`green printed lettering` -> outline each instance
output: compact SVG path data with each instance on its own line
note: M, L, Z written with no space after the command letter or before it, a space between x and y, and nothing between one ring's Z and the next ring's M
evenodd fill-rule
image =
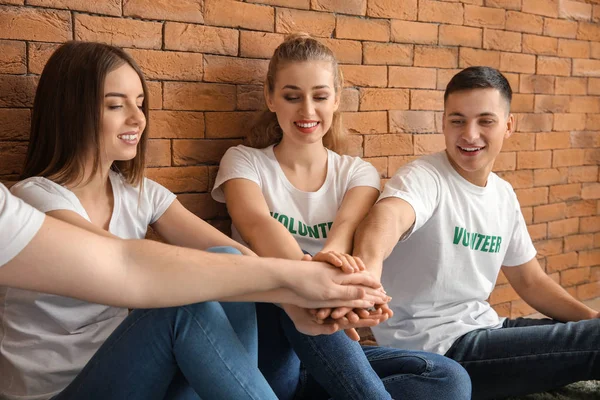
M297 232L298 231L294 230L294 218L290 218L290 224L288 228L289 232L293 234L296 234Z
M331 230L331 228L333 224L333 222L329 222L327 223L328 225L328 230Z
M502 240L503 239L499 236L498 235L497 239L495 251L496 253L500 251L500 247Z
M301 236L305 236L308 234L308 230L305 224L304 224L300 221L298 221L299 229L298 229L300 237Z
M472 233L470 233L465 230L465 233L464 233L462 242L463 246L468 247L469 243L469 238Z
M475 242L477 238L477 234L471 234L470 243L469 247L472 249L476 248L475 247Z
M490 237L491 236L485 235L485 239L483 245L481 249L481 251L486 252L488 252L488 248L490 241Z
M326 223L321 223L317 225L321 228L322 237L325 238L327 238L327 233L325 227L328 224Z
M455 227L454 232L454 237L453 244L455 244L455 245L459 243L464 230L464 228Z
M317 225L315 225L312 227L307 225L307 226L309 237L320 239Z
M272 213L271 211L271 216L277 220L277 219L279 215L279 213Z
M283 224L287 229L288 227L289 220L288 217L286 215L281 214L278 219L279 222Z
M475 250L479 250L479 247L482 241L485 236L485 235L480 234L478 233L477 235L478 239L475 249Z
M497 238L496 236L491 236L491 241L490 245L489 252L494 252L495 248L495 242Z

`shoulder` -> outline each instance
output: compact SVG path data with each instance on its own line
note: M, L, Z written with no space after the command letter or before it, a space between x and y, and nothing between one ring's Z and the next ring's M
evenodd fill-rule
M336 170L347 170L351 171L362 170L371 170L376 171L376 168L369 162L364 160L357 156L344 155L340 155L328 149L329 155L329 160L333 163Z
M497 175L493 171L488 178L488 184L493 185L494 190L499 198L502 198L511 200L518 204L518 200L515 193L514 189L510 183Z
M12 194L27 201L27 198L34 196L58 196L65 197L70 191L70 190L44 177L32 177L21 181L12 186L10 190Z
M428 177L435 179L437 181L441 181L447 172L444 163L446 156L444 152L440 152L429 155L423 156L402 166L395 172L393 176L399 176L414 175Z
M268 157L269 152L273 153L272 152L272 146L263 149L259 149L250 147L243 145L239 145L228 148L224 155L222 159L246 159L250 160L255 159L260 159Z

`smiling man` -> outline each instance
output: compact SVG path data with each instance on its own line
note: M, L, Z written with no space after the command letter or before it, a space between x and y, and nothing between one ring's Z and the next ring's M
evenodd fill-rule
M516 196L511 186L491 171L505 139L513 133L514 118L510 111L512 91L505 77L495 69L484 67L470 67L456 74L446 87L443 123L446 151L423 157L399 169L386 186L378 201L358 229L355 239L355 253L382 282L392 300L389 304L394 316L373 329L378 344L412 350L425 350L445 355L461 363L471 375L474 399L489 399L542 391L580 380L600 379L600 315L571 296L541 269ZM501 319L486 300L492 292L501 269L517 293L530 305L552 319Z

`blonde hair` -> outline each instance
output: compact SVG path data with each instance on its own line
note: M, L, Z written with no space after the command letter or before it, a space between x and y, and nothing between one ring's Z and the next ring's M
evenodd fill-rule
M341 96L343 84L343 76L333 52L321 42L304 33L296 33L286 36L283 42L275 50L269 64L265 85L265 93L273 94L276 75L279 69L288 62L325 61L330 63L333 71L334 79L334 88L336 96ZM276 114L266 109L251 128L245 143L254 148L264 148L280 142L282 138L283 133L278 123ZM342 125L341 114L337 109L333 115L331 127L323 137L324 147L341 154L345 151L344 141L345 134Z

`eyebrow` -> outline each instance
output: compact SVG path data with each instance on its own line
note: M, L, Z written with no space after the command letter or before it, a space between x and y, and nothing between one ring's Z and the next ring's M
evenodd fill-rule
M497 115L495 113L491 112L484 112L479 114L478 113L477 117L497 117ZM459 112L455 112L448 114L449 117L456 116L460 117L464 117L466 116Z
M128 97L124 94L122 93L113 92L110 92L110 93L105 94L105 97L117 97L124 98ZM143 93L137 96L137 98L143 98L145 97Z
M300 90L302 89L294 85L286 85L281 89L289 89L296 90ZM323 89L326 88L331 88L327 85L320 85L312 87L313 90Z

